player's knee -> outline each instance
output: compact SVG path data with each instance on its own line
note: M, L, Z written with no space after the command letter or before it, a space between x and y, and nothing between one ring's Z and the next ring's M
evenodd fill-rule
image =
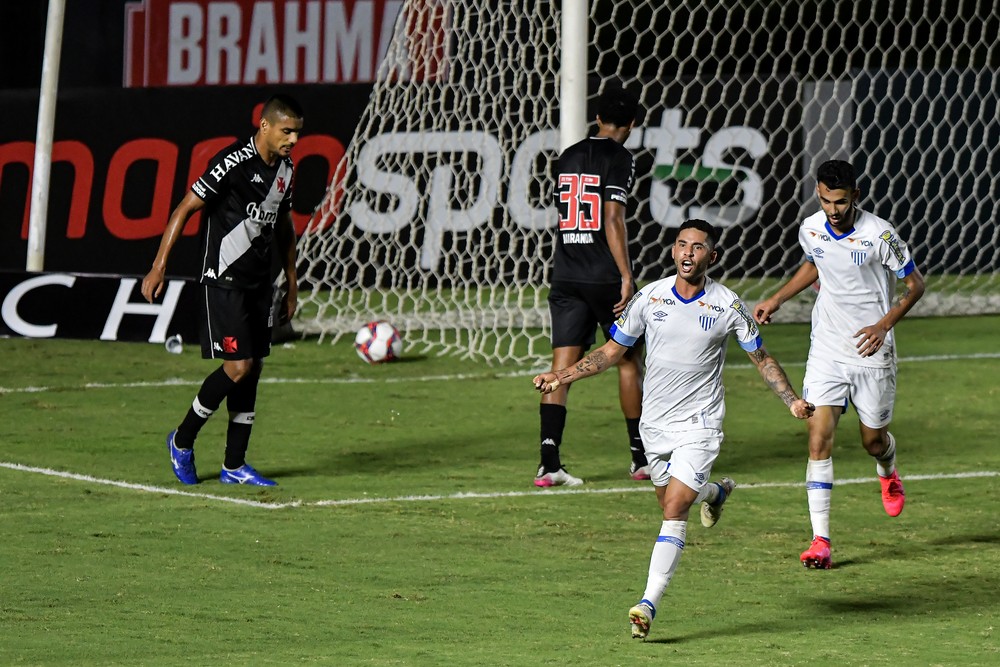
M868 439L869 438L863 439L863 445L867 452L872 456L881 456L888 450L888 440L880 437Z
M663 513L663 518L668 521L672 520L687 521L691 504L679 498L675 498L665 497L661 502L661 506Z
M251 374L254 369L254 364L253 360L236 360L232 361L226 361L224 365L227 375L235 382L241 382Z
M669 507L663 509L663 521L688 521L689 515L690 505L682 509L677 507Z

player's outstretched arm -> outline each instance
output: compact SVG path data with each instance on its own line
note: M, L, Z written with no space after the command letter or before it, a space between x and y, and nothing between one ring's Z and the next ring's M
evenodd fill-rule
M534 386L541 394L549 394L556 390L559 386L572 383L577 380L597 374L616 364L624 355L628 348L610 339L600 348L589 354L573 366L558 370L537 375L533 379Z
M762 347L747 354L757 368L761 376L772 390L785 404L789 409L792 415L800 419L806 419L812 416L815 406L797 396L780 364Z
M184 226L193 214L204 207L204 201L193 192L189 191L182 201L177 205L167 222L157 254L150 270L144 278L141 287L141 293L150 303L162 293L164 277L167 262L170 252L181 234Z
M753 312L755 320L760 324L768 324L771 320L771 315L779 310L782 304L814 283L818 278L818 270L813 262L805 261L796 272L777 292L767 299L755 305Z

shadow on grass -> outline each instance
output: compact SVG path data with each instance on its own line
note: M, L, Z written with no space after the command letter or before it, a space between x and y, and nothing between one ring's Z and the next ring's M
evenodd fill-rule
M924 617L929 614L941 614L953 610L967 611L971 608L994 609L1000 602L995 592L1000 588L1000 577L977 574L962 576L949 576L944 586L940 577L909 582L904 593L892 593L874 589L844 593L837 596L819 593L814 595L801 595L796 601L798 609L788 607L789 616L775 617L772 621L725 624L715 624L704 630L657 639L646 639L647 643L666 644L679 644L727 636L739 636L804 631L826 622L842 624L845 616L891 616L905 618Z

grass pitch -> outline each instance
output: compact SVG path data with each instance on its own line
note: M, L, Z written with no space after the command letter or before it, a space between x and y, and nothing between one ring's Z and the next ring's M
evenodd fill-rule
M3 450L0 460L0 664L51 665L656 665L992 665L1000 663L998 612L1000 451L995 433L1000 386L1000 317L904 320L897 329L901 359L894 431L909 503L901 516L891 520L881 509L873 463L858 444L855 413L843 417L838 435L832 527L835 569L806 572L797 559L811 536L802 484L806 459L804 429L771 394L734 345L727 370L727 439L713 476L730 475L740 483L720 524L709 531L691 521L685 553L646 643L629 639L626 613L641 592L660 517L652 491L627 478L628 455L613 372L581 382L572 390L563 462L588 483L577 493L537 491L530 485L537 459L537 402L529 368L485 366L410 349L400 363L368 368L359 361L347 341L330 346L307 341L276 347L265 368L249 461L281 485L270 489L223 486L216 481L223 454L224 409L207 425L197 445L200 486L184 488L172 477L163 440L213 366L191 349L176 357L159 346L76 341L1 340L0 415ZM809 339L805 325L773 325L764 329L765 343L798 384Z

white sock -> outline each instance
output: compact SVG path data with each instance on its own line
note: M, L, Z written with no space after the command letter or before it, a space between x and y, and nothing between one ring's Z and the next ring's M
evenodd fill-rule
M658 609L660 601L674 573L685 545L686 533L686 521L663 521L659 535L652 551L646 588L642 598L652 604L654 609Z
M888 440L888 446L885 453L881 456L876 458L876 466L877 474L882 477L889 477L895 471L896 449L896 443L893 435L887 432Z
M692 505L692 506L696 506L700 503L705 502L713 503L718 499L721 492L721 486L715 482L710 482L703 485Z
M834 475L832 457L824 460L809 460L807 465L806 482L807 498L814 537L830 538L829 524L830 520L830 508Z

